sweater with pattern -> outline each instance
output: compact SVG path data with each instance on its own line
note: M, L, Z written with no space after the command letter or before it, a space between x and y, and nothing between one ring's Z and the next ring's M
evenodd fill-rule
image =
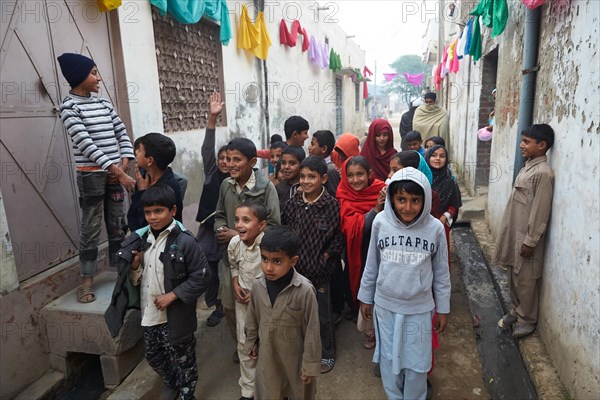
M127 134L125 126L115 111L113 105L107 100L93 96L81 96L71 93L63 99L60 109L60 118L73 143L76 168L87 167L100 167L104 170L108 169L111 164L119 164L122 158L134 158L133 146Z

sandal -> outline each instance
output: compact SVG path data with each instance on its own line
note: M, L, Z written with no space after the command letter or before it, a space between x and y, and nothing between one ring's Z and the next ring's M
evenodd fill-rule
M209 316L207 319L207 326L210 327L214 327L218 325L221 321L221 319L226 316L225 315L223 311L218 310L214 310Z
M80 286L77 293L78 297L78 301L81 303L90 303L96 300L96 297L94 293L93 287L91 286L85 285L87 286Z
M331 358L329 359L321 359L320 364L320 373L323 374L330 372L334 367L335 363L335 359Z

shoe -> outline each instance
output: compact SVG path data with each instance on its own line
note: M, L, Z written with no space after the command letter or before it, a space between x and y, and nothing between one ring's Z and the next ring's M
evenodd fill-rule
M235 364L239 364L240 362L239 356L237 351L234 351L232 359Z
M333 325L336 326L340 324L338 323L341 323L343 319L343 317L341 314L337 313L333 313L332 316Z
M243 396L238 400L254 400L254 397L247 397Z
M179 393L178 389L171 388L164 384L163 385L160 391L159 398L161 400L175 400Z
M431 400L433 397L433 388L431 383L429 379L427 379L427 385L426 400Z
M510 313L505 315L498 321L498 326L503 329L508 329L517 321L518 317Z
M351 321L357 319L358 315L358 310L351 310L347 311L344 317L347 320Z
M535 325L529 325L523 324L516 322L513 326L513 331L512 336L515 338L521 338L526 336L532 333L535 329Z
M379 363L375 363L373 369L373 374L376 378L377 377L381 378L381 374L380 365Z
M366 349L373 349L376 345L376 341L374 332L370 334L365 333L363 343L363 347Z
M321 359L320 366L320 373L323 374L330 372L334 367L335 363L335 359L331 358L329 359Z
M221 321L221 320L225 315L223 311L218 310L214 310L209 316L207 319L207 326L212 327L217 326Z

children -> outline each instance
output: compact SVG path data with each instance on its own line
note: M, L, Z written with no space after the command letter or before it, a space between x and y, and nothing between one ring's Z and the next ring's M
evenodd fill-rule
M399 171L394 175L388 188L383 211L376 216L373 224L367 259L358 295L362 316L368 320L375 319L377 343L373 361L380 363L382 381L387 397L391 399L425 399L427 391L427 373L431 366L431 336L432 328L441 333L447 325L447 315L450 311L451 286L447 260L448 252L443 228L439 221L430 215L431 189L425 176L413 168L409 167ZM434 307L434 297L437 310L437 323L432 327L432 315Z
M238 205L244 201L251 199L264 205L268 212L267 221L268 225L276 225L280 223L280 214L279 203L275 189L272 183L253 168L256 163L256 148L253 142L246 138L234 138L227 144L227 162L229 166L230 177L225 179L221 185L215 212L215 221L214 225L217 241L222 245L227 245L231 239L239 233L235 229L235 212ZM228 325L235 341L235 308L231 276L223 275L220 284L219 293ZM229 265L226 255L223 259L224 270L228 271ZM234 360L238 359L237 351L235 352Z
M134 148L137 164L135 169L136 173L136 189L132 196L130 206L127 215L127 219L128 227L132 232L147 225L146 224L144 213L141 203L141 197L146 189L152 185L157 184L165 184L174 190L176 197L176 204L177 208L176 212L175 219L182 222L183 199L181 192L181 187L172 170L168 165L174 160L176 153L176 148L172 139L159 133L150 133L136 139L134 143Z
M387 178L389 171L389 164L390 160L397 152L394 147L393 131L391 126L387 120L383 119L375 119L370 125L368 135L360 154L365 158L371 167L375 178L383 181Z
M342 169L342 165L344 161L351 157L356 156L360 154L359 145L359 140L354 134L350 133L344 133L339 137L331 154L331 159L335 166L340 170Z
M283 150L287 147L286 143L282 141L278 141L271 144L270 149L270 159L269 157L270 164L273 168L272 174L269 178L274 185L276 185L280 182L275 171L278 164L281 158ZM269 168L270 174L271 172L271 168Z
M117 335L122 325L126 310L130 302L138 300L142 315L141 325L144 331L145 356L149 364L164 381L161 398L173 398L177 392L180 399L195 399L194 392L198 377L195 349L196 313L197 298L203 293L210 281L210 271L205 258L193 235L174 219L176 211L176 195L168 185L156 184L147 189L142 196L141 200L148 226L138 230L127 238L118 254L120 261L118 268L119 274L110 305L104 316L113 337Z
M237 349L240 362L240 375L239 384L241 388L241 400L247 400L254 398L254 381L256 361L249 357L243 350L246 339L244 329L248 305L251 295L252 286L256 278L262 273L261 268L260 242L263 236L263 232L266 226L267 211L262 204L250 201L245 201L238 206L235 214L236 230L240 233L231 239L227 249L233 285L233 290L236 301L235 306L237 341Z
M254 282L245 325L246 339L244 351L257 361L255 381L255 399L314 399L316 394L316 377L320 372L321 344L319 337L319 319L315 290L310 281L293 269L299 259L297 252L300 245L300 237L287 226L268 227L261 241L261 265L264 275Z
M427 151L426 160L431 170L433 176L432 189L438 193L440 201L439 208L440 215L439 219L444 226L447 239L447 244L449 248L449 241L450 229L458 214L459 209L462 205L460 190L456 181L449 172L448 165L449 161L445 147L440 145L435 145Z
M368 245L371 233L371 225L376 215L383 210L385 192L381 192L385 186L384 182L373 178L373 174L368 163L363 156L355 156L346 161L342 169L342 179L338 188L337 197L340 203L341 229L346 238L347 260L349 283L353 299L356 300L363 268L366 259ZM375 334L371 323L365 331L363 343L364 348L370 349L375 346Z
M426 152L432 147L435 145L441 145L445 147L446 146L445 141L442 137L438 136L433 136L428 138L425 142L424 150Z
M78 291L78 302L89 303L96 299L93 289L93 279L97 270L98 244L103 216L105 221L109 244L108 251L110 264L114 266L116 260L115 255L125 235L123 218L125 214L124 203L125 194L123 187L128 191L134 191L135 180L126 174L130 159L134 158L133 147L122 122L109 101L90 94L99 92L101 79L94 61L80 54L65 53L57 58L63 75L71 87L69 94L63 100L60 107L61 120L73 143L75 163L82 215L80 228L79 259L82 284Z
M291 145L285 148L282 153L280 161L281 167L281 174L285 181L280 181L276 187L277 194L279 199L280 210L282 210L289 199L293 197L300 185L299 181L300 165L306 156L304 150L300 147Z
M545 235L552 206L554 176L553 171L548 163L546 154L554 143L554 131L548 124L535 124L523 131L520 147L523 156L527 161L515 180L514 188L503 215L496 246L495 263L509 266L508 274L511 303L511 311L497 323L503 328L508 328L512 325L513 337L521 337L528 335L534 331L538 320L538 313L540 286L543 269Z
M284 130L286 138L286 143L290 146L294 146L303 147L305 141L308 137L309 124L307 120L300 116L291 116L285 121L284 126Z
M309 154L313 156L317 156L325 160L327 167L327 174L328 178L325 186L330 195L335 196L340 180L340 174L338 170L331 160L330 156L335 146L335 138L332 132L328 130L322 130L314 132L309 147Z
M413 150L418 152L421 156L425 156L425 151L422 146L422 138L420 132L416 131L412 131L408 132L405 138L407 144L408 150Z
M221 184L229 175L229 169L226 158L227 154L226 146L222 146L215 156L215 136L217 119L224 105L221 99L220 93L215 92L210 95L209 114L205 135L201 151L205 177L202 192L199 203L196 219L200 224L196 237L207 259L211 272L211 282L206 291L204 301L208 307L216 306L214 310L207 319L207 326L213 327L219 324L224 315L222 304L218 297L219 283L219 277L218 268L222 253L214 232L214 216Z
M339 205L336 199L325 190L324 185L327 180L327 167L324 160L315 156L310 156L302 162L300 172L300 182L303 192L297 192L285 205L282 212L282 224L290 226L300 236L301 242L298 252L299 259L296 265L297 271L311 281L317 292L317 300L319 311L320 333L322 350L321 365L321 373L327 373L333 369L335 361L335 342L332 319L330 284L336 261L342 253L343 247L343 239L341 235Z

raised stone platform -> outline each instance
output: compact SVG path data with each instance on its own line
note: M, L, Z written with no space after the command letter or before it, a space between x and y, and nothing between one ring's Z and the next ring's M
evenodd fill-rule
M95 277L94 286L96 301L85 304L77 302L77 288L55 300L42 309L42 316L46 323L46 335L48 342L51 366L58 371L65 373L67 377L72 373L68 357L70 353L81 353L99 355L101 363L105 387L111 388L119 384L143 357L143 348L141 320L141 314L139 310L129 310L126 315L124 325L116 338L112 338L104 320L104 313L110 303L111 296L116 280L116 273L108 272Z

